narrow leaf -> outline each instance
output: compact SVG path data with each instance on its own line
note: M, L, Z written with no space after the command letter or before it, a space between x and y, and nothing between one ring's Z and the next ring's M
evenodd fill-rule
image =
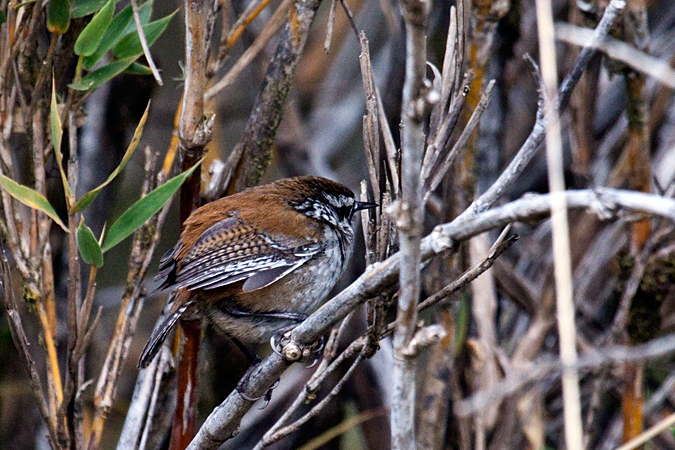
M60 173L67 200L70 202L73 198L72 192L69 185L66 173L63 166L61 147L63 131L58 109L55 92L55 84L53 79L50 112L50 124L54 153Z
M69 29L70 15L70 7L69 0L50 0L47 4L47 27L50 32L58 34L63 34Z
M161 209L162 207L179 188L203 160L200 160L195 166L168 181L161 186L155 189L132 205L113 223L104 239L104 243L102 247L104 253L116 245L130 235L151 217Z
M112 19L96 51L91 55L83 58L83 67L89 70L124 36L135 30L135 25L133 21L133 10L129 4ZM139 7L139 14L142 24L148 23L152 10L152 1L148 1Z
M92 55L98 48L114 14L115 0L108 0L104 7L95 14L91 20L79 35L74 47L74 54L86 56Z
M152 74L152 70L147 66L137 62L134 62L133 64L126 69L124 73L134 75L144 75L142 76L150 75Z
M145 25L149 23L152 12L153 0L147 0L144 4L139 6L139 18L142 25ZM136 24L134 20L132 20L123 31L121 35L123 37L130 33L136 33ZM132 9L131 17L133 18L133 11ZM131 8L131 5L128 6Z
M83 217L82 216L77 231L77 240L80 253L84 262L88 264L92 264L100 268L103 264L103 255L102 250L91 229L85 225Z
M18 184L13 180L1 174L0 175L0 185L13 197L29 207L43 212L53 219L55 223L61 227L65 232L69 231L47 199L39 193L25 186Z
M118 58L123 58L131 56L140 56L143 52L138 33L137 31L124 36L114 47L113 51ZM143 26L143 31L145 35L148 46L152 46L157 39L163 32L176 12L175 12L163 18Z
M80 82L68 84L71 89L79 91L86 91L95 89L125 70L138 58L138 55L113 61L106 65L86 75Z
M132 139L119 165L109 176L107 180L96 188L90 191L80 198L75 205L71 208L71 212L77 212L87 208L105 186L112 182L115 178L125 167L132 156L139 143L142 133L148 114L150 103L148 103L145 111L136 129Z
M102 9L107 2L107 0L72 0L71 5L71 16L74 18L78 18L86 16L96 12Z

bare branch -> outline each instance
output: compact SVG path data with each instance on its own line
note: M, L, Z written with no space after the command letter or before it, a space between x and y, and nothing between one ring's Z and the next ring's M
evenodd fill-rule
M467 416L511 394L533 382L552 376L556 376L569 367L564 364L559 360L548 357L542 357L520 370L514 371L490 389L475 394L457 405L455 413L460 416ZM623 362L639 362L661 357L675 352L675 335L668 336L652 340L645 344L634 346L614 346L593 350L580 354L573 368L577 370L595 369L605 366Z
M487 210L501 197L503 193L523 171L528 163L536 153L545 136L545 120L543 116L543 103L537 115L537 120L530 134L516 155L493 185L467 208L460 216L466 216ZM558 93L558 110L564 109L576 84L596 51L593 47L585 46L578 56L572 69L567 75L561 84ZM598 40L607 35L625 7L625 0L612 0L606 9L600 22L594 31L594 36Z
M285 22L286 16L292 2L289 0L284 0L277 8L261 33L239 58L229 71L214 85L207 90L204 97L206 102L213 98L221 91L232 84L241 73L255 58L269 41L279 30Z
M394 357L393 377L394 387L391 416L392 450L416 449L415 423L416 357L405 352L409 348L417 326L417 305L420 291L420 246L424 214L420 176L425 143L424 127L429 105L426 96L426 35L425 31L430 5L427 0L401 0L400 4L405 24L406 48L406 68L401 107L401 180L402 192L401 199L388 211L394 218L398 229L401 259L400 274L400 288L397 306L396 328L393 339Z
M424 261L435 255L452 249L454 245L480 233L518 221L529 222L546 218L550 213L550 195L529 195L506 205L465 218L457 218L453 222L439 226L421 242L421 257ZM401 253L396 253L383 262L375 263L346 289L329 301L291 332L290 339L303 345L314 342L359 305L380 294L384 288L396 282L401 260ZM587 208L604 219L619 217L626 212L636 212L659 215L675 222L675 201L658 196L622 190L603 189L597 190L566 191L568 208ZM243 416L253 404L242 399L238 393L232 392L209 416L188 448L205 450L217 448L234 434ZM248 394L252 396L261 396L290 364L277 354L273 353L252 371L249 380Z

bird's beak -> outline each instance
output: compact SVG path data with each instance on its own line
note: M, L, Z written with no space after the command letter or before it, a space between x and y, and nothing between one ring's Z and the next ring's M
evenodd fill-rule
M353 209L353 213L360 210L374 208L378 206L378 204L370 202L356 202Z

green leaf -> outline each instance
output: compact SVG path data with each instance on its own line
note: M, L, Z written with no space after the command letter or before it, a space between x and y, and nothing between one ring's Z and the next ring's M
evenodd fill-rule
M144 53L141 45L139 36L137 31L124 36L114 47L113 51L118 58L123 58L135 55L138 56ZM161 35L176 12L175 12L163 18L143 26L143 31L145 35L148 47L152 46L159 36Z
M112 19L96 51L91 55L83 58L83 66L88 70L92 68L113 46L117 44L122 37L131 32L135 31L135 24L133 20L133 10L129 4ZM152 10L152 1L148 1L139 7L139 16L142 24L148 23Z
M61 227L66 233L69 231L49 202L43 195L25 186L18 184L13 180L1 174L0 175L0 185L13 197L22 203L32 208L43 212L53 219L55 223Z
M140 21L142 25L146 25L150 20L152 12L153 0L147 0L143 5L139 6L139 15ZM122 36L126 36L128 34L136 31L136 27L135 20L132 20L125 28L121 34Z
M163 206L198 166L204 160L201 160L187 171L173 178L152 191L147 195L139 200L127 209L113 224L105 237L102 249L104 253L116 245L130 235L151 217L160 210Z
M71 209L72 213L80 211L88 207L97 196L103 188L113 181L116 176L123 170L132 156L139 143L142 133L148 114L150 103L148 103L145 112L140 121L136 129L132 139L119 165L109 176L107 180L96 188L90 191L80 198L77 202Z
M83 217L82 216L77 231L77 240L80 253L84 262L91 265L92 264L100 268L104 263L102 250L91 229L85 225Z
M74 18L78 18L83 17L96 12L102 9L108 0L73 0L71 4L71 16ZM119 0L114 0L115 4Z
M7 18L5 13L3 12L5 11L0 10L0 25L6 22Z
M70 7L69 0L49 0L47 7L47 27L50 32L58 34L63 34L69 29L70 15Z
M133 64L126 69L124 73L134 75L150 75L152 74L152 70L147 66L137 62L134 62Z
M80 82L68 84L71 89L79 91L86 91L95 89L112 78L121 73L135 61L139 57L137 55L126 58L115 60L104 66L86 75Z
M77 38L74 48L74 54L86 56L92 55L98 48L114 14L115 0L108 0L104 7L96 13Z
M58 110L55 92L55 83L53 79L50 112L50 125L55 157L56 158L66 196L69 203L73 199L73 195L69 185L66 173L63 166L62 159L61 147L63 130Z

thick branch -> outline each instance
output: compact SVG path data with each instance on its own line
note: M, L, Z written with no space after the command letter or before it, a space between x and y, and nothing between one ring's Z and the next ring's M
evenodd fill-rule
M181 171L188 170L203 156L205 146L211 138L213 118L204 119L204 96L206 84L207 34L207 20L211 3L205 0L185 0L185 42L186 74L179 128ZM180 321L180 332L186 338L178 370L178 398L170 444L172 450L184 449L195 433L196 411L196 394L197 358L201 336L201 328L198 321L186 322ZM181 225L200 204L200 190L201 168L197 168L191 176L183 185L180 192L180 219Z
M401 0L400 4L405 22L406 40L406 70L401 110L402 129L401 134L401 175L402 195L394 214L398 230L401 256L400 281L400 293L398 301L396 327L393 340L394 356L393 378L394 384L391 419L392 449L416 449L415 426L415 377L416 357L408 351L416 329L417 321L417 306L420 289L420 245L423 222L423 208L420 175L425 144L424 123L427 113L424 82L426 71L426 37L425 30L430 3L424 0Z

